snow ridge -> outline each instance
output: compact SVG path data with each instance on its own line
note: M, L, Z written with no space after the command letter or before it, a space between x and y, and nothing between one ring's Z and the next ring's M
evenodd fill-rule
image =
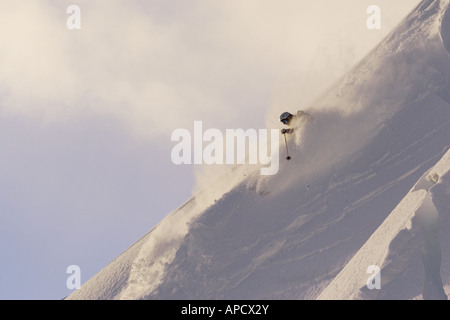
M450 150L435 166L424 174L411 190L339 274L320 295L317 299L415 299L420 297L428 299L447 299L440 273L441 261L441 249L438 233L439 226L444 220L448 220L450 187ZM378 265L381 269L380 275L382 286L381 290L368 289L367 283L369 276L366 271L367 266ZM423 262L423 267L419 260L420 255ZM422 266L426 271L421 270Z

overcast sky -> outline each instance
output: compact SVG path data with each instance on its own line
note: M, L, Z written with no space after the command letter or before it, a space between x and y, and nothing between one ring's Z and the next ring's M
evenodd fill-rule
M134 0L38 0L1 0L0 8L0 299L60 299L72 292L66 288L66 267L73 264L80 266L83 283L158 223L165 216L189 198L195 184L195 166L175 166L169 157L174 143L170 141L172 131L178 128L193 129L193 120L202 120L205 128L262 128L276 122L281 111L294 111L313 102L315 98L384 38L420 1L416 0L377 1L357 0L279 0L178 1ZM66 25L68 5L77 4L81 10L81 30L69 30ZM369 30L366 26L368 6L374 4L381 7L381 30Z

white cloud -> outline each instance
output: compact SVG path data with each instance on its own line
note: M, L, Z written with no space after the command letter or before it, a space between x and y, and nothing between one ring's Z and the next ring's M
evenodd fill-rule
M288 106L308 103L376 43L383 34L369 33L365 27L367 1L282 1L208 1L194 0L189 2L171 3L164 1L135 1L113 0L107 2L77 1L81 9L82 30L70 30L66 29L66 8L72 1L26 1L27 5L10 0L4 0L0 5L0 12L5 13L0 22L0 90L4 102L2 108L14 113L54 120L60 120L81 112L112 115L124 121L136 132L152 137L158 134L169 135L174 128L192 126L193 120L201 120L212 126L236 127L258 125L272 103L277 111ZM390 4L390 9L384 9L387 25L401 4L419 2L404 0L397 5Z

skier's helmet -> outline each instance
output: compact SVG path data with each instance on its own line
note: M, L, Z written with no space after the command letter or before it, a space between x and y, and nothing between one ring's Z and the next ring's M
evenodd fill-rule
M292 114L288 112L285 112L280 115L280 121L284 124L289 124L290 120L294 117L293 116Z

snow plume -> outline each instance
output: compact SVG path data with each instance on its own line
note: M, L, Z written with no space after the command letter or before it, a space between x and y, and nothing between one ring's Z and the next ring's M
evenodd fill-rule
M442 74L449 74L433 67L437 64L448 69L447 54L442 48L442 42L438 35L437 28L440 16L436 14L442 3L432 1L423 3L406 18L403 28L391 34L364 59L326 91L320 98L309 104L299 108L311 114L313 119L308 125L297 128L295 138L291 138L290 146L294 159L302 159L302 166L297 167L291 178L292 183L315 173L338 167L358 155L354 152L375 137L380 130L389 125L388 120L394 114L412 102L421 100L427 95L434 92L429 88L442 88ZM295 115L298 109L284 110L278 102L269 110L267 123L272 126L281 111L289 111ZM435 92L444 99L449 100L446 90ZM441 28L442 39L446 38L446 28L444 24ZM442 19L445 25L448 13ZM284 186L288 185L284 179Z
M166 267L171 264L176 255L180 245L188 232L192 220L199 216L206 208L214 203L214 199L218 199L226 190L231 189L236 181L232 179L217 179L217 173L215 171L206 187L178 209L169 215L148 234L144 238L136 256L133 260L129 273L126 286L124 286L119 294L115 296L115 299L144 299L155 290L164 278ZM223 171L227 177L231 171ZM224 186L221 182L227 182L228 184ZM207 178L206 173L201 176ZM235 177L240 175L234 174Z
M252 128L246 130L240 129L226 129L227 133L223 142L223 164L214 164L204 165L196 168L196 184L194 189L194 193L198 204L202 203L202 207L206 207L212 204L235 186L245 180L251 179L266 178L277 174L279 170L280 160L280 146L283 142L278 129L261 129L257 130ZM235 163L233 164L224 164L226 163Z
M205 165L196 169L196 184L194 187L193 191L201 207L207 207L211 205L239 183L248 175L253 174L257 174L256 168L245 165L234 166L228 165L217 165L207 166Z
M179 246L187 232L189 227L189 222L196 216L202 212L197 206L195 198L193 198L167 217L158 225L145 237L137 255L134 259L128 277L127 284L115 298L127 300L132 299L143 299L150 293L154 291L163 279L165 268L174 259Z

